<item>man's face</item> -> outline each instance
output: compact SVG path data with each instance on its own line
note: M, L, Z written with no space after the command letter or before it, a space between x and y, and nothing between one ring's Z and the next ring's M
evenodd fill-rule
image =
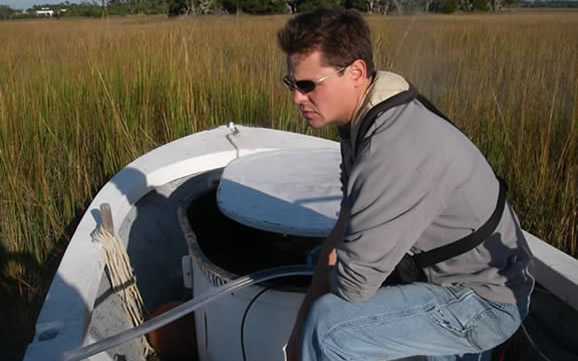
M292 90L292 100L298 106L301 113L307 121L309 126L316 129L332 124L345 125L351 120L355 106L354 88L352 83L347 75L348 68L344 68L341 72L339 68L322 65L322 55L320 51L314 51L306 55L296 54L287 57L288 77L295 82L303 80L323 80L316 83L314 89L308 92L297 90Z

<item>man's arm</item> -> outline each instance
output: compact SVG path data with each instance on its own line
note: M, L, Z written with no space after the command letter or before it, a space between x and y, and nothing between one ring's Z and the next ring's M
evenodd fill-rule
M312 305L316 299L329 292L329 276L331 269L336 264L336 255L335 248L338 242L342 239L343 235L344 225L348 216L348 212L346 208L341 208L337 222L327 239L323 242L321 253L312 281L305 297L300 307L287 348L287 361L298 361L299 357L302 329Z

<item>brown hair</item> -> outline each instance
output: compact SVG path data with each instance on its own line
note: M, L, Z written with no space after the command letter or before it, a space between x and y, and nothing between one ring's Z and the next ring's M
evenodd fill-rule
M300 54L305 55L319 49L323 55L324 65L339 67L347 66L357 59L363 60L366 64L368 77L374 72L374 68L370 30L366 22L356 10L346 10L342 8L334 9L319 8L310 12L301 14L288 21L286 25L277 34L279 47L288 55Z

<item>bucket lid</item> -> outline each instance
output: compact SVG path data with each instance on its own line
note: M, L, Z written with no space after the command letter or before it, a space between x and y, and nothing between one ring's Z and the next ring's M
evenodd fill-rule
M315 237L326 237L334 226L338 216L342 195L339 177L341 157L338 149L330 148L321 149L283 150L258 153L233 160L224 170L217 192L217 204L222 213L241 224L266 231L298 236Z

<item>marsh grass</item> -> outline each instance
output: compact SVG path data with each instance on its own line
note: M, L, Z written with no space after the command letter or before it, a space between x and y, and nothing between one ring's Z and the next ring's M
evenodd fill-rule
M0 23L0 265L1 315L4 325L18 324L16 333L12 327L0 326L1 346L19 355L32 335L34 319L59 260L81 214L101 186L124 165L157 146L186 135L231 122L309 133L335 139L334 129L311 132L299 118L280 80L285 71L284 58L276 46L275 35L286 17L210 17L170 21L156 16L120 19L8 22ZM479 146L496 170L510 185L510 197L524 228L570 254L577 257L577 138L578 44L573 37L578 31L578 12L456 16L368 17L374 38L377 67L402 73L446 114ZM17 304L17 312L7 312L8 305Z

